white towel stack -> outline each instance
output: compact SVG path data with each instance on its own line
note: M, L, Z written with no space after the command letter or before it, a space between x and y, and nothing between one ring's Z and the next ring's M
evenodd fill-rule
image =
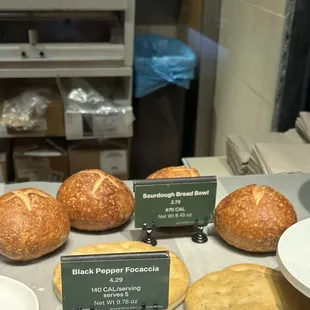
M292 129L284 133L271 133L267 134L262 137L251 137L231 135L227 137L226 141L226 145L227 161L233 171L236 175L253 174L262 174L258 159L255 155L251 156L251 151L255 144L259 143L292 144L303 144L304 142L295 129Z
M308 143L310 143L310 113L308 112L300 112L299 116L296 120L295 125L297 131L302 138Z
M256 143L252 149L251 153L251 157L255 162L255 168L251 167L252 162L249 163L250 169L254 174L265 174L269 175L272 174L295 173L310 173L310 144L296 144L264 143Z
M237 175L245 175L247 170L247 166L249 158L250 153L249 155L250 150L247 144L246 139L246 138L239 136L232 135L228 136L226 140L226 144L227 162L232 169L233 173Z

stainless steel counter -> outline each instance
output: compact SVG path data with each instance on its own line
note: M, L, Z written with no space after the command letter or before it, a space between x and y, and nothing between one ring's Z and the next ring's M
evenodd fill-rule
M140 231L134 229L133 221L130 222L121 228L101 233L87 233L72 231L68 241L61 249L49 255L35 261L28 263L15 263L9 262L0 256L0 274L6 276L19 280L29 286L36 294L39 300L41 310L61 310L62 306L53 293L52 276L54 268L59 261L60 256L80 247L90 244L118 241L133 240L140 240L141 236ZM196 244L191 241L190 237L183 237L173 238L173 234L169 237L165 231L165 238L158 238L158 245L169 249L181 257L189 268L191 281L195 281L207 273L225 268L230 265L240 263L254 263L277 268L276 256L272 254L252 254L239 251L229 246L225 243L215 234L213 224L208 228L209 236L209 241L205 244ZM277 189L290 199L296 210L300 220L310 216L310 175L285 175L283 176L252 176L219 178L217 201L218 202L232 191L242 186L253 183L270 185ZM3 193L15 189L23 187L37 187L55 196L60 184L55 183L36 182L7 185L1 185L0 190ZM132 182L127 183L132 189ZM183 310L183 305L178 308Z

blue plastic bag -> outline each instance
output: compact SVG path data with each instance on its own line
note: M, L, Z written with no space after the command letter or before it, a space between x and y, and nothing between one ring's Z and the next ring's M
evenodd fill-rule
M194 77L194 71L196 64L196 57L194 53L190 48L180 41L176 39L172 39L161 36L150 34L145 35L138 35L135 40L135 62L134 66L135 72L135 97L140 98L145 96L171 83L187 89L189 88L190 82Z

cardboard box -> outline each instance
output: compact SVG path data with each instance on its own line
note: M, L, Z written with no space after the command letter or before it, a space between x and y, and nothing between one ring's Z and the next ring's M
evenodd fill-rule
M49 136L54 137L52 136L58 137L56 136L65 137L64 116L63 103L59 100L54 100L56 101L51 101L48 105L45 116L38 120L38 126L31 131L26 131L22 132L7 128L8 135L17 136L31 136L35 137L40 136L44 136L48 137Z
M123 180L127 180L129 176L129 159L130 139L110 139L112 140L97 141L89 140L71 143L68 149L69 167L70 174L73 174L79 171L87 169L100 169Z
M7 156L6 158L7 154L5 153L0 153L0 183L8 183L8 173Z
M56 81L49 81L49 83L44 82L33 81L34 85L30 85L25 82L20 84L11 84L11 89L4 94L1 101L1 110L2 112L3 100L7 100L16 96L26 89L42 89L42 95L49 100L45 115L43 117L37 118L37 126L33 130L25 131L18 131L11 128L7 128L4 126L0 126L0 137L65 137L64 112L64 107L62 102L60 96L57 86Z
M133 137L133 128L132 124L126 124L123 114L107 115L97 115L77 113L65 112L65 122L66 138L69 140L94 139L109 139L116 138Z
M8 161L9 151L10 147L8 141L4 141L0 140L0 183L8 183L9 173L9 166Z
M62 182L68 177L68 158L65 149L50 139L37 140L29 139L19 139L15 141L13 149L13 158L15 174L15 182L39 181Z
M56 79L59 91L65 107L65 122L66 140L102 139L129 138L133 136L133 125L134 117L132 109L131 94L132 82L131 78L119 79L110 78L107 80L98 79L90 80L83 80L68 79L62 80L58 78ZM87 92L87 87L91 87L97 92L107 98L111 98L119 108L115 110L109 111L109 114L100 114L95 111L83 111L80 106L68 94L72 94L72 90L79 86Z

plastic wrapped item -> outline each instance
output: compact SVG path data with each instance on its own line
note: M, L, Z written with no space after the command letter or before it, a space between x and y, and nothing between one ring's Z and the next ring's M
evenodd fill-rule
M65 111L72 113L77 112L83 114L91 114L108 115L121 114L124 116L124 120L127 124L131 124L134 120L134 117L131 106L126 107L119 105L115 102L108 98L108 95L104 94L101 88L100 92L95 89L89 82L83 79L79 78L72 78L69 84L67 79L63 83L64 88L65 92Z
M40 94L41 90L31 89L20 92L20 94L12 98L5 100L3 104L2 111L1 119L0 123L8 128L13 129L17 131L25 131L34 130L37 126L41 124L42 118L44 118L48 105L50 101L45 95Z
M194 71L196 64L196 57L194 53L190 48L180 41L176 39L172 39L161 36L150 34L136 36L135 43L135 97L140 98L145 96L157 90L166 86L170 83L188 89L191 81L194 77Z
M123 106L108 98L111 96L109 89L105 90L104 84L100 89L96 89L86 80L79 78L73 78L71 79L63 79L60 84L61 94L65 103L66 133L67 139L81 139L86 136L96 138L103 138L126 137L131 136L132 126L131 126L135 118L133 113L132 106Z

